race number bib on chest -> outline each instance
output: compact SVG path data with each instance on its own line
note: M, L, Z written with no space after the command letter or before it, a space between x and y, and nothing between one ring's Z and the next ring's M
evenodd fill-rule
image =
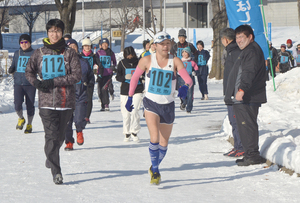
M281 56L280 60L280 64L281 62L283 64L288 62L288 56Z
M182 52L183 48L178 48L177 51L177 57L181 59L182 57Z
M17 68L17 72L24 73L25 73L25 71L28 61L30 57L28 56L19 56Z
M185 68L188 73L188 74L192 74L192 63L190 62L183 62Z
M197 65L206 65L206 59L205 61L203 55L198 55L198 61Z
M135 71L135 68L126 68L125 71L125 75L129 74L133 75ZM129 79L125 79L126 84L127 83L130 83L130 80ZM138 84L141 84L140 80L139 82L138 80Z
M91 56L83 56L83 58L87 59L90 66L93 71L93 57Z
M100 60L104 68L110 68L111 64L111 57L109 56L100 56Z
M162 95L170 95L172 90L172 81L173 71L157 69L158 68L151 68L149 87L148 88L148 92L155 94Z
M44 55L43 57L42 72L43 80L52 79L56 77L65 76L66 74L65 70L64 57L63 55Z

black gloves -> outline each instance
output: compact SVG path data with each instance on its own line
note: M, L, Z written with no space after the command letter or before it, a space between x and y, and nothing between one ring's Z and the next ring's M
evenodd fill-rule
M47 80L43 80L42 82L42 86L43 88L52 89L54 88L54 80L53 79L49 79Z
M36 80L34 82L34 86L39 90L45 93L50 93L49 89L53 89L54 87L54 83L53 79L48 79L50 80L42 80L44 81Z

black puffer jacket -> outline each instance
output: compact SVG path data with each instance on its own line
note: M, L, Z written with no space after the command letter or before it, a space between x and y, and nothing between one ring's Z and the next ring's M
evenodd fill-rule
M227 83L230 71L231 71L233 67L235 62L239 55L240 55L241 51L235 41L232 41L231 43L227 45L225 49L227 53L224 65L223 85L223 93L225 96L226 86L227 88Z
M244 48L234 64L232 69L229 74L227 82L227 86L225 94L225 103L228 104L247 103L245 104L254 103L259 103L259 104L267 102L266 95L266 85L265 81L267 72L263 53L260 47L256 42L252 42L245 48ZM241 102L235 100L235 95L240 88L244 91L243 101Z

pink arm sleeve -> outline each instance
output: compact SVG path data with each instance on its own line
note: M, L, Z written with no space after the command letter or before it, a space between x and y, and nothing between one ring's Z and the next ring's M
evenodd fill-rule
M130 85L128 94L129 96L133 96L138 83L140 76L145 72L142 70L137 66L135 71L130 81Z
M183 80L185 81L185 83L189 85L190 88L193 84L193 82L191 78L185 68L182 68L182 69L178 71L178 72Z
M199 69L197 65L194 61L191 61L192 65L192 67L195 69L193 70L198 70Z

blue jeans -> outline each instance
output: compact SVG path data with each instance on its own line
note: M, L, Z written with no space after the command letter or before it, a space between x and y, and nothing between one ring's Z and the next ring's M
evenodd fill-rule
M194 91L194 87L195 81L194 76L190 75L190 77L191 77L193 81L193 85L188 89L188 91L186 99L182 100L181 98L181 103L186 105L186 110L187 112L191 112L193 108L193 104L194 96L193 98ZM177 80L177 87L179 88L181 86L185 84L184 80L178 75Z
M232 127L232 132L234 140L234 149L237 150L242 150L243 152L243 148L240 137L237 125L235 114L233 110L233 106L231 105L227 105L228 112L228 116L230 123L230 124Z

